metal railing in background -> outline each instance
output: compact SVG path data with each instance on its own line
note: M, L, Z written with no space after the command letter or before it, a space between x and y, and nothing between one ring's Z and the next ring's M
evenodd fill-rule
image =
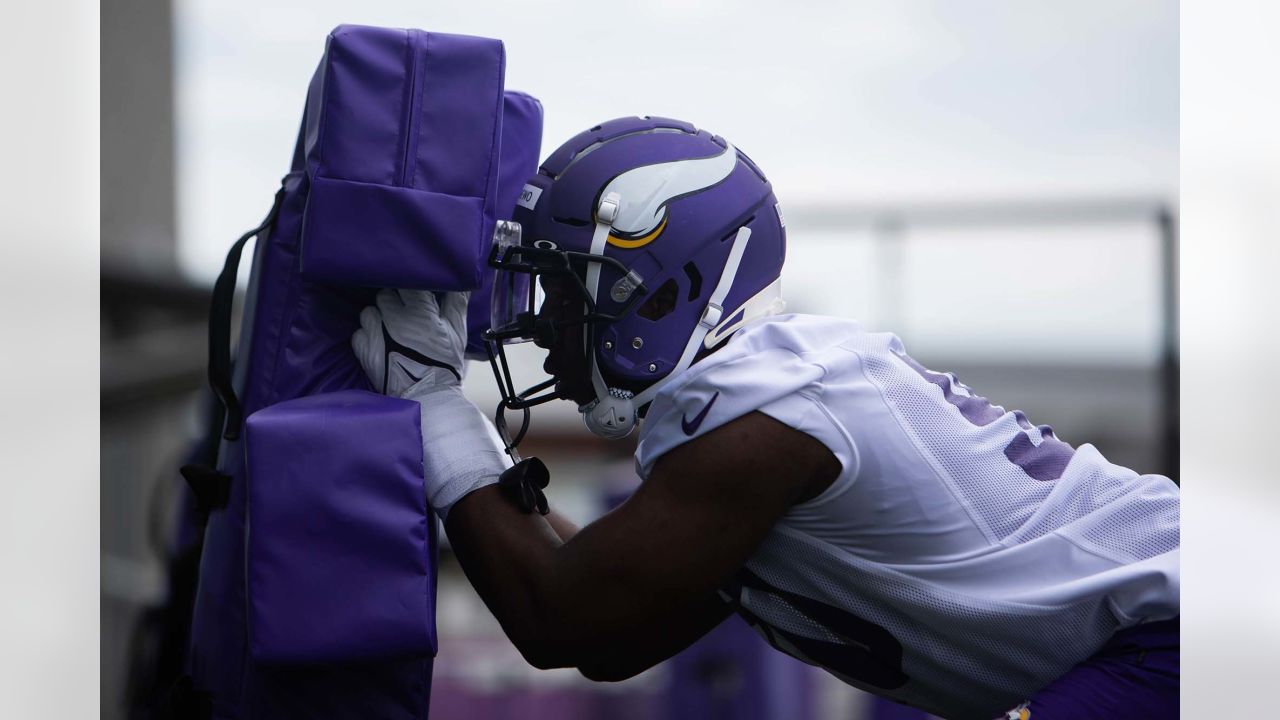
M873 205L850 203L802 203L785 206L789 224L813 230L867 230L872 236L877 269L876 299L890 326L896 328L894 310L901 306L904 275L903 249L911 230L1106 225L1136 222L1150 224L1158 240L1160 345L1157 364L1159 392L1159 471L1178 481L1179 437L1178 218L1176 205L1166 199L1149 197L1099 197L1095 198L1048 198L1011 201L932 202Z

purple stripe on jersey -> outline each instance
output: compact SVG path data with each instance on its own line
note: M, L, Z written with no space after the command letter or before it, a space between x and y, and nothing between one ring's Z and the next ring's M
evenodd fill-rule
M1061 476L1074 454L1072 446L1056 438L1049 425L1034 426L1021 411L1016 410L1012 413L1022 432L1017 432L1004 449L1005 456L1032 478L1038 481L1056 480ZM983 428L1006 414L1002 407L993 405L984 397L975 394L952 374L935 372L926 368L905 353L895 349L894 353L906 364L927 381L941 389L946 402L954 406L969 423ZM1033 441L1031 433L1039 433L1039 443ZM956 392L957 387L963 389L963 395Z
M970 389L949 373L940 373L927 369L905 353L895 352L903 361L925 379L941 389L947 402L958 408L964 418L972 424L980 427L988 425L1003 416L1005 410L998 406L994 406L984 397L976 395L957 395L954 391L954 386L959 385L968 393Z
M1019 432L1004 449L1004 453L1009 460L1020 467L1031 477L1040 481L1054 480L1060 477L1073 456L1074 450L1070 445L1055 438L1050 427L1044 424L1038 428L1042 439L1040 445L1035 445L1028 434Z

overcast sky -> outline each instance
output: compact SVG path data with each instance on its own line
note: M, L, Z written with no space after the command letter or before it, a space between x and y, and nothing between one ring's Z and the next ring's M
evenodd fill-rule
M1176 198L1178 168L1178 3L1144 0L1054 2L910 0L839 2L647 2L436 2L389 0L315 0L305 3L176 0L180 259L186 272L206 280L215 274L229 241L260 219L289 160L306 89L330 28L341 23L388 25L498 37L507 46L507 86L537 95L547 109L543 156L578 130L620 115L655 114L683 118L729 138L763 166L784 206L819 201L852 203L1063 196ZM1103 234L1147 249L1119 252L1133 267L1113 266L1112 284L1154 262L1145 228ZM1109 333L1148 348L1155 292L1141 272L1136 326ZM792 275L807 266L818 270L817 247L829 258L831 238L813 239L806 254L803 227L792 227ZM814 311L872 312L846 296L844 304ZM1055 282L1070 284L1087 274L1076 269ZM925 287L916 304L933 304ZM1093 292L1108 278L1094 277Z

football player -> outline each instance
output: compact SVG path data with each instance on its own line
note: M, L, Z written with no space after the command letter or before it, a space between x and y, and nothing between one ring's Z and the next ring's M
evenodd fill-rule
M947 718L1175 718L1178 689L1179 490L1170 479L1115 466L1090 445L1071 446L1020 413L994 405L948 373L924 368L890 333L871 333L847 319L784 314L779 278L785 255L784 220L769 182L754 163L728 141L680 121L630 117L605 123L573 138L550 156L524 188L515 217L490 259L497 269L491 349L507 409L522 410L557 397L576 402L591 432L620 439L640 427L635 459L642 484L624 504L580 530L544 506L542 470L528 460L511 470L507 439L461 394L466 295L383 290L352 342L375 387L421 402L426 490L465 572L522 655L538 668L574 667L595 681L626 679L673 655L736 611L778 650L825 669L851 685ZM530 339L550 351L544 367L553 379L518 394L507 372L503 343Z

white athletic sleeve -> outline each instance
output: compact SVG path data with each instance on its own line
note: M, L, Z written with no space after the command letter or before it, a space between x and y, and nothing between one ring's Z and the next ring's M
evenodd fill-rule
M726 348L702 361L664 389L653 402L642 428L636 455L637 473L647 479L656 461L672 449L753 411L759 411L822 442L843 465L842 480L851 479L856 473L856 454L848 436L822 407L825 371L821 363L784 348L760 349L744 344ZM848 483L837 481L824 495Z

